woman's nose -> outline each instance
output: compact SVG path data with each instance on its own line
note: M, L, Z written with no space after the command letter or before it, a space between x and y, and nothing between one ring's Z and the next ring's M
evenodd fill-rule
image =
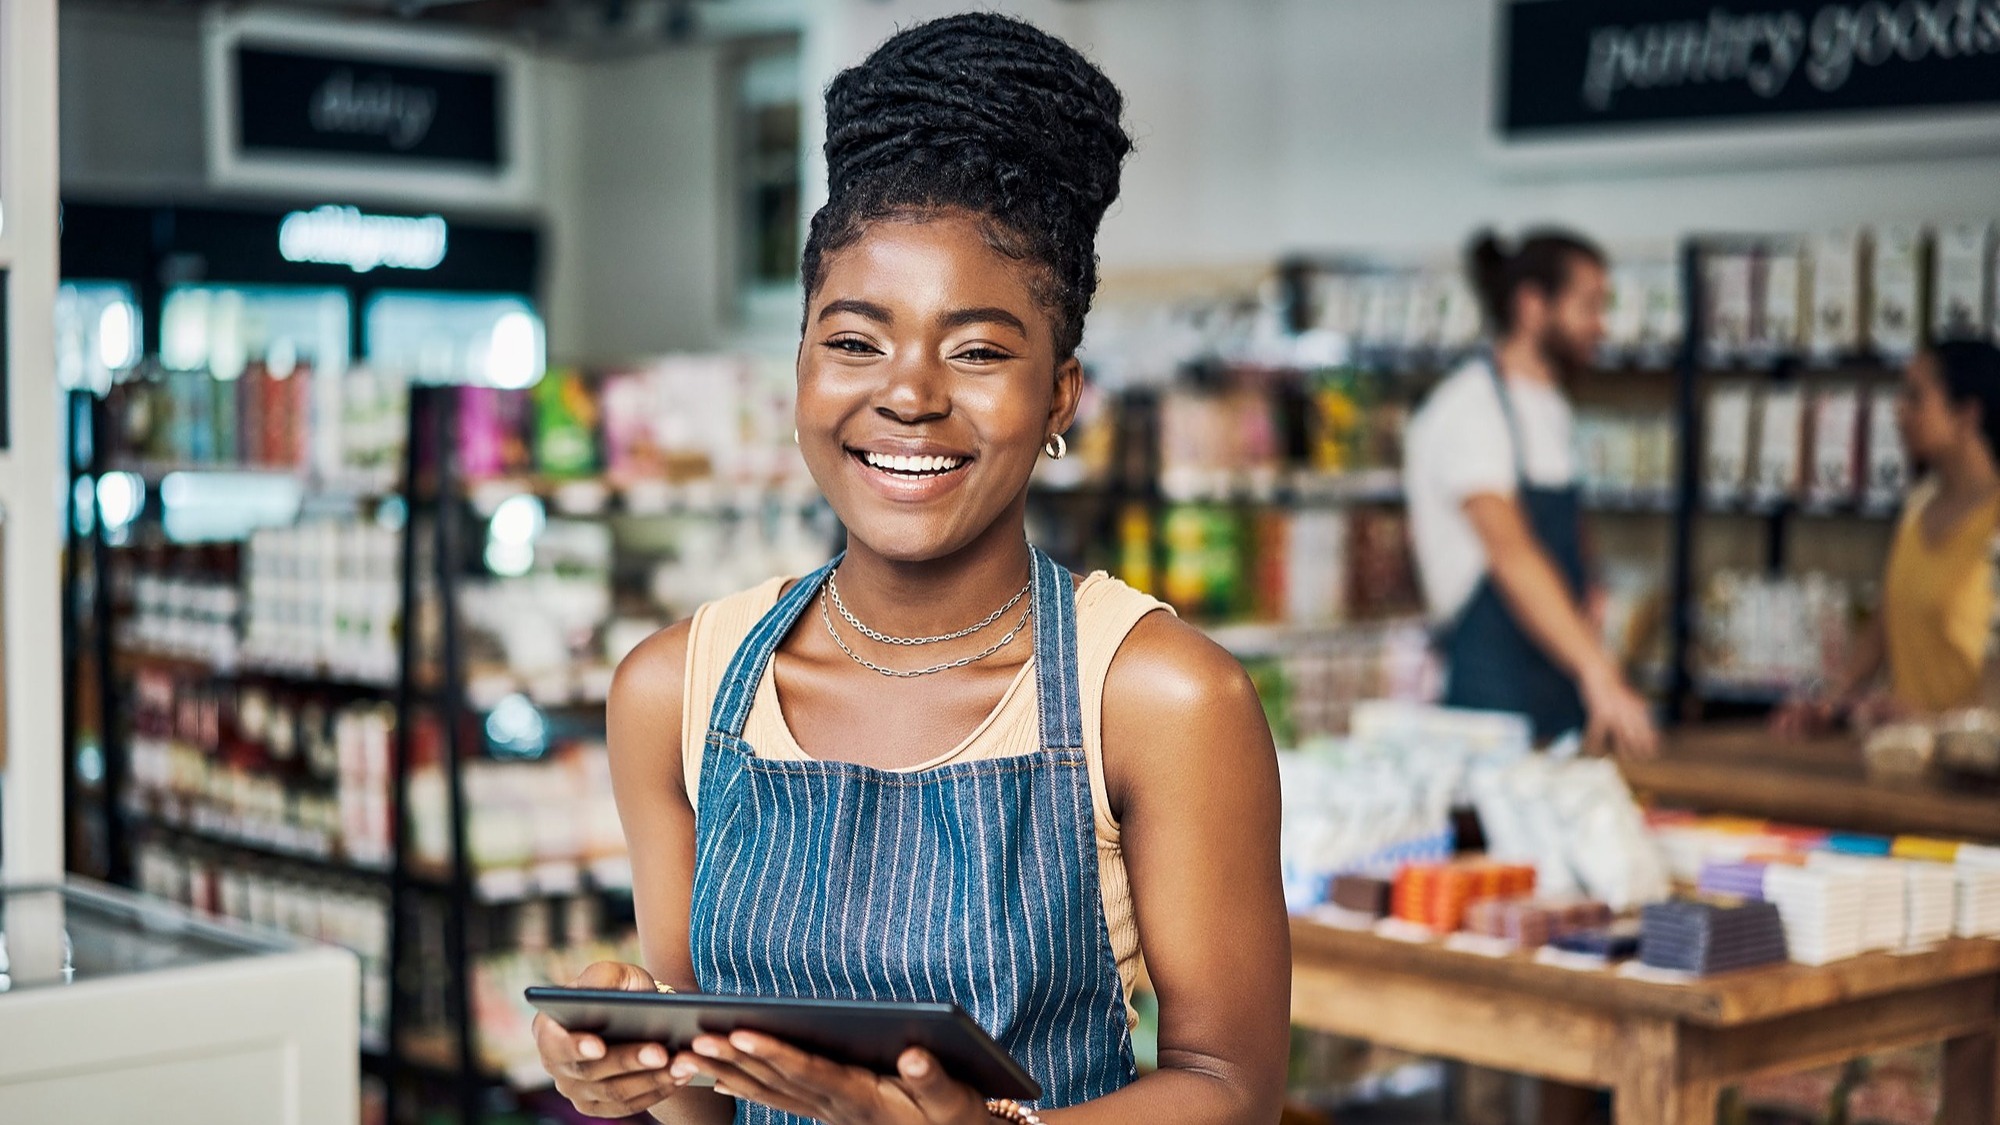
M944 364L926 352L918 351L887 365L887 376L876 403L878 411L901 422L913 423L944 416L950 412L949 373Z

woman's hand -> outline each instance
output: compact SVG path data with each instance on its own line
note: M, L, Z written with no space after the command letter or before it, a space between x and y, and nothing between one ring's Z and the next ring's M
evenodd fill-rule
M1585 674L1579 685L1587 716L1584 747L1594 752L1608 750L1624 757L1650 760L1658 752L1658 735L1646 700L1631 689L1614 667L1607 666Z
M668 1099L685 1086L694 1073L691 1067L674 1068L687 1071L679 1078L669 1071L669 1054L661 1044L606 1044L598 1035L569 1032L544 1014L537 1014L533 1027L542 1066L554 1079L556 1089L584 1115L616 1119L643 1112ZM654 979L645 969L629 964L598 962L585 969L571 987L653 993L655 989Z
M897 1076L888 1076L826 1060L764 1035L739 1031L727 1036L704 1036L694 1041L695 1066L716 1079L716 1092L834 1125L991 1125L984 1100L976 1091L949 1078L930 1053L913 1047L899 1056Z
M1771 727L1775 734L1787 739L1801 739L1825 733L1833 728L1847 709L1844 703L1811 695L1803 695L1790 698L1773 713Z

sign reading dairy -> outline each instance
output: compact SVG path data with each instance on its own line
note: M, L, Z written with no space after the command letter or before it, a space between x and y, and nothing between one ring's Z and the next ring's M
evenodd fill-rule
M418 63L344 54L326 54L242 43L234 48L236 121L241 150L251 154L367 159L368 163L416 163L473 170L497 170L504 164L502 73L496 66Z
M1511 0L1503 14L1497 128L1510 140L1564 134L1587 135L1642 126L1780 122L1785 119L1922 110L2000 108L2000 0L1552 0Z

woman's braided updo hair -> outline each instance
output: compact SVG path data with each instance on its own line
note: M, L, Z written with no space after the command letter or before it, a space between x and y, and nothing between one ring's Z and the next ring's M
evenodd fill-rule
M938 19L902 31L833 81L826 94L829 201L813 216L801 266L808 300L824 280L825 256L857 241L871 222L891 218L921 219L949 210L966 210L985 220L985 239L999 253L1043 267L1034 295L1054 316L1057 359L1074 354L1097 282L1095 238L1104 213L1118 195L1120 166L1132 144L1120 124L1122 96L1108 78L1071 46L1023 21L981 12Z

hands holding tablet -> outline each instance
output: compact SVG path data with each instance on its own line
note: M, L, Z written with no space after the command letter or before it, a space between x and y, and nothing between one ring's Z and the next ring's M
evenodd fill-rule
M692 1085L713 1085L716 1093L836 1125L979 1125L993 1121L981 1092L952 1078L934 1054L913 1046L894 1054L894 1073L883 1073L816 1055L770 1035L744 1029L680 1039L692 1049L674 1052L663 1042L613 1041L591 1031L571 1031L542 1013L533 1024L543 1067L555 1080L556 1089L586 1115L618 1117L647 1112ZM571 987L655 995L654 978L640 966L602 961L587 968ZM579 1024L577 1016L557 1011L567 1023Z
M898 1057L896 1075L884 1075L814 1056L762 1034L739 1031L726 1036L704 1036L693 1043L700 1072L714 1077L716 1092L835 1125L982 1125L992 1122L983 1098L974 1089L951 1079L927 1051L911 1047Z
M532 1024L543 1068L554 1078L556 1089L584 1114L600 1117L622 1117L646 1112L686 1087L696 1073L686 1051L677 1067L662 1043L608 1043L595 1033L567 1031L546 1015L538 1014ZM577 978L574 986L648 993L656 991L653 977L640 966L601 961L590 966Z

